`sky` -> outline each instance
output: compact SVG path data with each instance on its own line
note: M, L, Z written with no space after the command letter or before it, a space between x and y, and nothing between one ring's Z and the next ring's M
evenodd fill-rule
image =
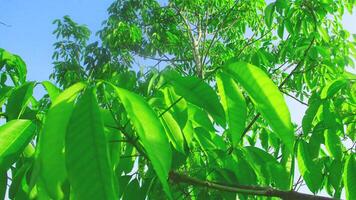
M20 55L27 64L28 72L28 80L32 80L39 81L48 80L50 74L53 70L51 57L54 50L52 44L56 41L52 33L56 26L52 24L54 19L62 18L64 15L68 15L75 21L80 24L86 24L92 32L93 38L95 40L95 33L100 30L102 21L106 19L107 15L107 9L112 1L110 0L27 0L0 0L0 21L9 26L0 25L0 48L3 48L12 53ZM296 102L290 98L285 97L291 113L292 121L299 124L304 114L306 107ZM343 20L344 27L352 33L356 35L356 12L352 15L346 13ZM38 99L43 93L40 88L36 88L35 95Z

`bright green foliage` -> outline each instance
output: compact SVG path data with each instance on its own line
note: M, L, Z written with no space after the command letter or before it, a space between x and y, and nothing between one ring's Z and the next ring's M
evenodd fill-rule
M15 161L17 161L19 156L28 144L33 136L35 131L36 126L32 122L28 120L13 120L0 127L0 168L5 169L9 168Z
M153 167L156 171L157 175L161 182L164 190L170 198L170 192L169 187L167 182L169 170L171 166L172 155L168 140L163 127L154 111L150 107L144 99L138 95L124 89L113 86L116 93L120 99L132 123L137 132L139 139L142 143L147 153L147 155L152 162Z
M356 168L356 163L355 154L351 154L347 159L345 163L344 173L343 177L345 186L346 195L347 199L352 199L356 198L356 176L355 172Z
M37 160L39 169L39 177L33 177L38 180L39 184L43 184L45 190L48 195L54 198L59 198L63 195L60 189L61 184L65 181L66 177L64 151L65 135L70 118L73 111L74 101L77 95L86 85L82 83L78 83L65 90L55 99L46 116L45 122L39 143L40 149Z
M8 119L9 120L21 118L21 116L25 110L27 106L27 105L30 101L31 96L32 97L34 85L34 82L28 82L15 89L14 89L9 98L8 103L6 107L6 111Z
M0 199L6 192L10 199L222 199L292 199L306 199L305 193L321 195L350 200L355 198L356 89L354 67L356 37L343 28L341 20L344 13L353 11L355 1L308 0L278 1L250 0L210 0L190 1L168 0L114 0L108 9L108 17L98 35L98 41L89 40L91 33L86 26L76 23L68 16L54 21L56 39L53 55L54 70L50 77L52 82L27 82L26 77L26 65L20 57L0 48L0 153ZM289 105L301 104L305 111L302 121L291 121L290 112L302 112L287 107L286 100ZM40 83L46 92L42 98L33 98L33 92Z
M247 63L241 62L233 62L224 66L224 71L228 73L238 82L239 82L249 95L253 103L254 103L258 110L270 125L274 132L276 132L281 139L290 151L293 152L294 136L293 131L293 127L291 122L290 115L288 108L283 97L278 88L268 76L262 70L257 67Z
M222 104L224 108L227 121L229 129L227 131L232 140L236 146L240 140L245 128L246 117L247 113L247 109L245 99L237 85L231 77L221 72L216 78L218 89Z
M66 166L68 174L68 178L77 199L81 200L90 199L115 199L117 198L115 193L113 175L110 164L108 146L106 137L104 133L104 126L97 101L92 89L87 89L78 100L74 108L68 124L65 139L65 150Z

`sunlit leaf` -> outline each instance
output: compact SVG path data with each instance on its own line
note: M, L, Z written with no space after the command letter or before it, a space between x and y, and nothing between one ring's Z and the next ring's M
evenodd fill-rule
M168 174L171 167L172 157L171 149L169 143L169 142L162 125L156 114L144 99L140 96L127 90L120 88L116 87L112 85L116 93L120 99L132 123L138 134L139 138L143 145L147 153L148 158L150 159L159 179L161 182L164 190L169 198L171 198L171 196L167 180L168 180Z
M218 89L222 104L224 108L228 126L228 130L229 134L232 139L234 145L237 145L240 140L244 130L246 121L247 111L246 103L244 97L240 91L237 85L231 77L221 72L216 78Z
M278 88L268 76L259 68L250 64L243 62L230 62L222 69L227 73L231 75L246 91L251 98L256 107L272 128L277 134L290 151L293 152L294 137L293 128L289 111L285 101L281 93Z
M80 200L91 199L116 199L113 175L110 163L108 145L106 137L104 133L104 124L100 112L97 100L92 89L87 89L79 99L75 106L69 121L65 138L65 159L69 182L73 190L75 197Z
M39 153L37 158L39 170L39 177L34 177L43 188L52 198L58 199L62 198L63 194L61 190L61 185L66 178L66 173L64 155L64 148L66 128L73 110L74 101L78 93L87 86L83 83L77 83L62 92L53 102L46 116L44 126L39 139Z
M28 120L12 120L5 124L0 127L0 169L8 169L18 158L27 145L30 141L34 134L36 126L32 122Z

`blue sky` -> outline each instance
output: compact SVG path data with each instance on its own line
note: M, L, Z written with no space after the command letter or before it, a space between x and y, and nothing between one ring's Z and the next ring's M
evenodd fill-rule
M0 21L10 25L10 27L0 25L0 47L19 55L24 59L27 64L28 70L28 79L39 81L48 80L50 74L53 70L51 57L53 52L52 44L56 41L52 33L56 26L52 24L54 19L61 18L65 15L69 15L75 21L80 24L86 24L92 32L93 38L97 31L101 29L101 22L107 18L107 9L113 0L22 0L21 0L0 0ZM305 106L299 104L287 97L287 102L290 107L293 121L299 123L304 115ZM356 34L356 14L351 15L346 12L343 21L344 27L352 33ZM34 93L37 98L42 97L43 91L39 86Z

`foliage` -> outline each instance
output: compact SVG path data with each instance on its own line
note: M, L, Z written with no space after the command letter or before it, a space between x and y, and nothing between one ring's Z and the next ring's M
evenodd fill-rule
M354 67L356 35L352 37L340 24L345 9L352 11L355 1L305 0L267 2L260 0L158 1L117 0L108 8L109 16L98 33L99 40L90 43L90 31L86 26L77 24L68 16L54 22L57 27L54 33L59 41L54 44L54 71L50 76L55 82L29 82L26 78L27 69L23 59L0 48L0 103L4 122L0 129L0 198L6 195L11 199L237 199L263 199L273 197L285 199L305 199L322 197L298 192L303 183L315 195L324 190L332 198L341 198L344 190L347 199L355 199L355 190L356 75L350 72ZM302 122L292 123L285 96L307 107ZM48 92L40 99L33 98L33 90L40 85Z

